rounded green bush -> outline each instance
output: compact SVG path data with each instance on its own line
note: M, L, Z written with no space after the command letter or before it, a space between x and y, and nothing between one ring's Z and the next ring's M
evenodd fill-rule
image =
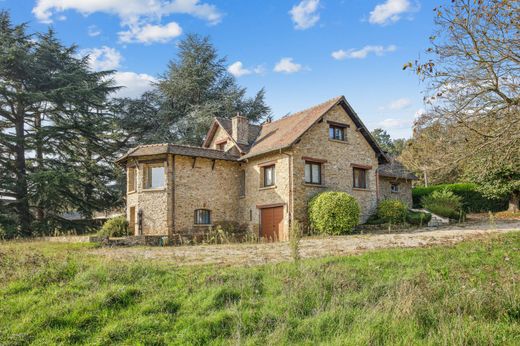
M378 217L387 221L388 222L395 224L404 222L406 218L408 208L403 202L397 199L388 199L380 202L378 206L377 213Z
M99 236L108 237L117 237L128 236L129 234L128 222L124 216L117 216L106 221L98 233Z
M348 234L352 232L355 226L359 224L360 208L354 197L344 192L323 192L313 197L310 201L308 207L309 220L312 228L321 234L335 235Z

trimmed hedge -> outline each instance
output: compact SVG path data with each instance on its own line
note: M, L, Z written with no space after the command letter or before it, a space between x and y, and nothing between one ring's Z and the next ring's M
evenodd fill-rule
M423 207L421 200L424 196L428 196L434 191L445 189L451 191L462 198L462 206L465 212L485 212L490 211L494 212L499 211L506 210L508 206L508 200L507 196L499 199L491 199L483 196L481 192L477 191L477 185L472 183L457 183L455 184L443 184L424 187L416 187L412 189L413 204L414 208L418 208Z
M333 235L348 234L352 233L353 229L359 222L360 212L360 208L354 197L344 192L323 192L313 197L310 201L308 207L309 220L312 228L321 234Z
M129 232L128 223L124 216L118 216L110 219L105 222L102 227L98 232L97 235L103 237L121 237L130 235Z
M377 208L377 214L379 218L391 223L396 224L401 223L405 221L407 212L407 208L405 204L401 201L397 199L387 199L380 202Z
M430 213L419 211L408 211L406 218L407 223L414 225L426 226L430 220L431 220L432 216Z

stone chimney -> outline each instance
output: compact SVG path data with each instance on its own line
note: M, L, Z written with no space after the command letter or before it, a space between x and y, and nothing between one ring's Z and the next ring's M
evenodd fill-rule
M232 123L232 137L237 143L242 144L248 144L248 139L249 123L247 118L242 116L238 113L237 114L237 115L231 119Z

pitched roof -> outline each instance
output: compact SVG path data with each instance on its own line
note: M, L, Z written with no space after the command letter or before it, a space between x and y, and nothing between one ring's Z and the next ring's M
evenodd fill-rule
M227 118L215 117L215 119L202 146L204 147L208 147L219 125L228 135L242 153L247 153L250 149L252 144L259 134L261 129L260 125L253 124L249 124L248 139L248 144L238 143L233 140L232 135L232 120Z
M418 180L417 176L408 170L406 168L403 164L399 162L396 158L387 156L389 160L389 162L385 164L380 164L378 169L378 173L380 176L394 178L399 178L413 180Z
M299 112L272 122L263 124L256 140L252 143L251 148L247 154L241 157L242 160L273 151L289 147L293 144L314 124L328 111L336 105L341 105L350 116L359 131L366 139L378 156L381 162L386 162L387 160L383 152L362 122L343 96L339 96L320 104Z
M141 145L131 149L123 156L116 160L117 163L122 163L127 161L131 157L147 156L151 155L170 154L180 155L194 157L199 157L222 160L237 161L238 157L227 152L213 149L185 145L171 144L163 143L165 144L161 144Z

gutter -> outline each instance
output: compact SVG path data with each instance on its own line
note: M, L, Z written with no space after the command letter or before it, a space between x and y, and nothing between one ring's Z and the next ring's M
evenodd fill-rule
M282 153L282 149L280 149L280 154L286 155L289 159L289 201L288 205L289 219L289 228L292 227L293 221L293 198L294 194L293 192L294 188L293 179L293 156L294 155L283 152Z

